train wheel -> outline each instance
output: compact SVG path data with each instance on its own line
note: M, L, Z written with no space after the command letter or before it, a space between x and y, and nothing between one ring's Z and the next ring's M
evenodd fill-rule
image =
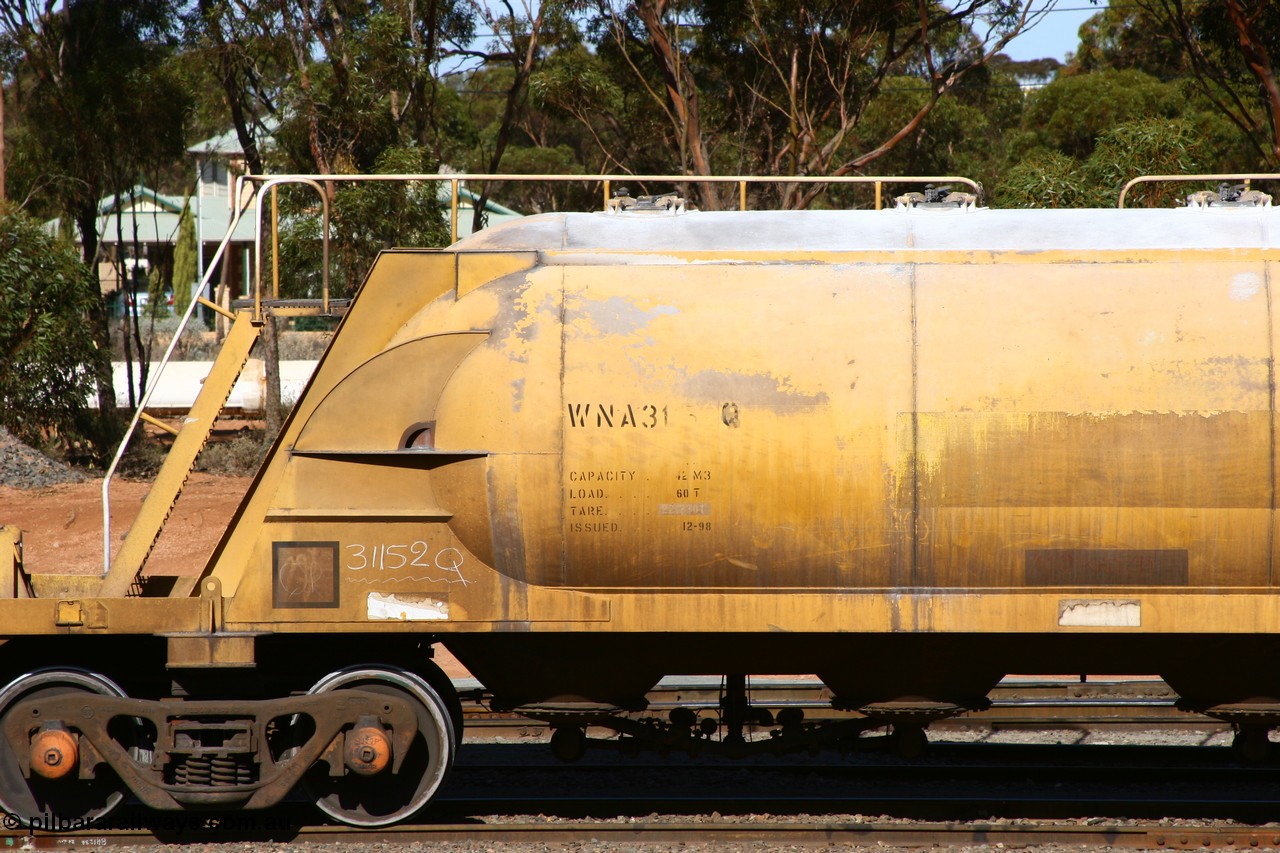
M10 743L0 734L0 809L22 819L27 826L34 819L42 820L51 815L71 826L87 824L104 816L124 799L124 785L110 768L98 767L94 779L81 779L74 767L60 778L45 778L33 772L29 779L23 776L15 750L28 746ZM19 677L0 690L0 732L4 731L10 718L10 711L18 701L65 695L69 693L90 693L124 698L126 694L119 686L102 675L85 670L69 668L40 670ZM74 737L64 741L74 751Z
M320 810L337 821L353 826L380 827L409 819L426 806L441 786L453 762L455 737L447 702L424 679L409 671L388 667L357 667L332 673L316 684L309 692L314 694L343 689L356 689L398 696L413 702L417 715L418 731L398 773L384 772L371 776L351 774L334 778L323 766L312 769L303 782Z

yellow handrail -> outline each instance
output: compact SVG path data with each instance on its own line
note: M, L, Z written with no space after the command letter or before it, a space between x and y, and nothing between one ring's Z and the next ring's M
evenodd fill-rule
M329 231L328 198L322 186L335 183L391 182L450 182L450 233L452 242L456 242L458 235L459 187L462 182L489 182L599 183L602 187L604 207L608 205L614 184L619 182L662 183L737 183L739 192L738 209L747 210L747 190L749 184L874 184L877 210L882 207L883 187L887 184L934 184L957 183L965 185L981 200L984 188L976 181L962 176L758 176L724 175L709 176L648 174L628 175L503 174L481 173L421 174L402 173L398 174L334 175L304 174L272 175L245 175L241 180L258 185L258 225L255 238L255 317L260 317L262 284L261 256L262 252L261 197L269 187L273 190L273 227L275 221L274 188L284 184L306 184L319 190L325 207L325 220L322 230L322 243L324 251L323 292L325 311L329 301L328 262ZM273 282L277 273L278 255L277 251L273 256Z
M1280 173L1227 173L1223 174L1156 175L1140 176L1129 181L1123 187L1118 200L1118 208L1125 209L1125 199L1130 189L1141 183L1166 182L1234 181L1267 180L1280 180Z

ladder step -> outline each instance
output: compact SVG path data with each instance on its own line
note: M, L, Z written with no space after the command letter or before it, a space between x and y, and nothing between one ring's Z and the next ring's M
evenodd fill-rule
M264 312L278 317L305 316L318 316L341 317L348 312L352 299L328 299L327 311L324 301L319 299L285 299L263 300L261 304ZM237 310L251 310L254 306L253 300L241 299L233 301L232 306Z

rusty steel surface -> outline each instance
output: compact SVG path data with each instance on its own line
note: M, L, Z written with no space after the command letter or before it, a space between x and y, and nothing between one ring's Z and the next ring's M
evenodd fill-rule
M33 766L49 732L57 732L71 744L75 743L65 727L74 727L79 734L79 750L91 749L97 763L109 765L138 800L154 809L177 810L192 806L255 809L275 805L293 789L304 772L328 751L342 753L343 729L353 723L376 726L388 749L380 765L366 775L385 769L394 755L391 771L396 773L418 729L412 707L400 698L355 690L346 692L339 706L328 696L299 696L257 703L250 712L238 701L185 702L179 717L173 704L82 693L25 698L5 709L3 735L8 743L22 743L38 725L31 753L17 755L18 769L50 775ZM286 755L273 752L270 726L298 719L300 714L312 722L309 738L299 734ZM139 733L129 740L110 727L124 719ZM93 778L95 764L86 762L78 766L80 778ZM156 758L142 761L137 756L138 745ZM391 736L382 732L382 722L390 727ZM150 725L150 741L144 730Z

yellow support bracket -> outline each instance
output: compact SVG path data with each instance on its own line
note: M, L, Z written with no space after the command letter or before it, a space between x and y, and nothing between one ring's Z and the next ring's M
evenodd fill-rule
M23 568L22 535L20 528L13 526L0 526L0 599L31 598L32 594L28 577Z
M198 303L230 320L234 321L237 318L235 314L203 296L198 297Z
M144 412L139 415L139 419L174 436L179 435L179 430L167 423Z

